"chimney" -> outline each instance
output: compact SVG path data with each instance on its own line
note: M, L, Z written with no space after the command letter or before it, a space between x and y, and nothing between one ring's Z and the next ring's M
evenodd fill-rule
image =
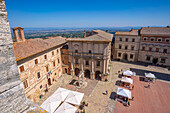
M14 39L15 41L16 39L16 43L17 42L25 41L24 31L23 30L24 28L19 27L15 27L14 29L13 27Z
M108 30L105 31L108 32Z
M84 30L84 36L83 36L85 39L86 35L86 30Z

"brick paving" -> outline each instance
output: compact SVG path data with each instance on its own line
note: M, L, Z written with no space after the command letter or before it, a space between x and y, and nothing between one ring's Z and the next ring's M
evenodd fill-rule
M139 77L133 77L135 87L133 91L134 97L134 101L131 101L131 105L128 107L124 106L122 103L118 102L116 102L116 105L114 113L125 113L123 112L130 113L170 113L170 106L169 108L170 102L170 83L157 80L155 81L157 82L152 83L150 88L145 87L149 84L147 82L141 81L140 82Z

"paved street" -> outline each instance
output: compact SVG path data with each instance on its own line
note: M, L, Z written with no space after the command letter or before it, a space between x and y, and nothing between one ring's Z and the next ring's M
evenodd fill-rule
M79 89L73 85L71 84L72 80L76 79L76 77L73 77L69 75L62 75L56 83L50 88L49 92L47 92L37 104L40 105L42 104L44 100L46 100L49 96L53 94L58 87L62 87L67 89L76 91L81 92L85 94L83 100L84 102L85 100L87 104L88 102L88 107L85 107L85 109L86 113L95 113L93 112L100 113L113 113L115 109L113 109L117 106L117 102L115 102L115 97L117 89L119 86L120 76L119 76L121 69L125 70L129 70L135 71L138 76L143 76L143 73L146 71L151 71L157 73L162 73L168 78L170 74L168 70L164 68L157 67L157 68L150 66L140 65L128 63L120 62L116 61L112 61L111 64L111 69L108 81L107 82L95 80L86 79L87 85L85 88ZM162 81L168 83L169 83L168 80L164 81L165 80L161 78L161 80L156 80L158 81ZM105 95L105 91L108 90L108 95Z

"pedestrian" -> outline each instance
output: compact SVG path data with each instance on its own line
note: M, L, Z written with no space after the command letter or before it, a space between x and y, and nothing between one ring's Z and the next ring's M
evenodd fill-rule
M106 96L108 94L108 90L106 90Z
M150 83L149 81L148 88L150 88Z

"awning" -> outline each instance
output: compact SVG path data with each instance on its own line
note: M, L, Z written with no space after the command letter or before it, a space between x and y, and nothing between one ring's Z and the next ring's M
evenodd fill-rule
M145 77L150 78L155 78L155 75L151 73L145 73Z
M72 105L69 104L65 102L53 113L75 113L77 109L77 108Z
M133 84L133 80L131 78L123 77L122 76L121 82L125 82L128 83Z
M129 70L127 70L123 72L123 75L130 76L134 75L133 74L133 72Z
M54 94L50 97L54 97L56 100L63 101L64 101L70 92L71 91L60 87L53 93Z
M126 89L121 88L119 87L117 91L117 95L123 96L124 97L131 98L131 91L130 91Z

